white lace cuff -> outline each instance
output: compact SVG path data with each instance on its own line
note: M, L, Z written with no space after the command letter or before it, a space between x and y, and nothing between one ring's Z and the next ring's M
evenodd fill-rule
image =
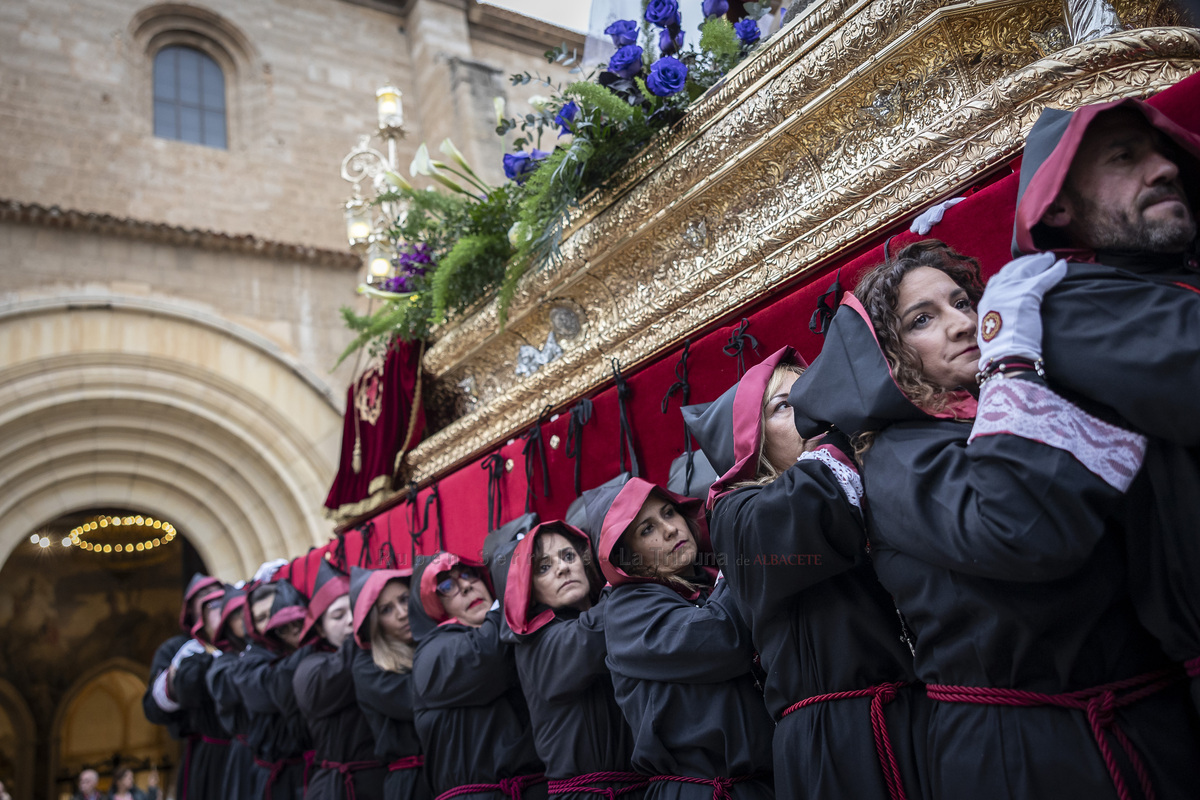
M817 460L826 466L832 473L850 504L861 509L861 503L863 495L863 487L860 476L856 470L842 461L833 453L829 447L819 447L814 450L804 452L797 461L810 460Z
M182 707L168 695L167 681L169 670L164 668L159 674L155 680L152 689L152 696L159 708L167 712L176 712Z
M1007 434L1035 441L1069 452L1090 471L1120 492L1126 491L1141 467L1147 448L1147 437L1103 421L1087 413L1041 384L1019 379L990 380L982 387L977 415L969 442L980 436Z

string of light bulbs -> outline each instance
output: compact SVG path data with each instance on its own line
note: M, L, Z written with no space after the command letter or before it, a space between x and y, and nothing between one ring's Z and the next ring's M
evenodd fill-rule
M116 516L105 515L72 529L69 535L61 540L61 546L66 547L75 546L87 551L107 554L145 552L169 543L175 538L177 531L169 522L141 515ZM114 544L93 542L85 536L93 531L109 529L138 529L138 535L144 535L148 538ZM30 536L30 542L46 549L51 546L49 537L36 533Z

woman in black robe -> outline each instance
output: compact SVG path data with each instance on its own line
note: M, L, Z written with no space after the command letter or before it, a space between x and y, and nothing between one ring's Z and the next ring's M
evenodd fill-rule
M176 785L175 796L181 800L186 797L187 766L190 762L193 749L200 737L191 729L189 715L167 696L166 681L171 663L178 652L192 637L192 628L200 618L199 603L201 596L220 584L219 579L196 572L190 579L185 591L180 613L180 627L182 632L168 639L158 647L152 660L148 685L143 697L143 712L150 723L165 726L172 738L183 742L180 767L176 772Z
M213 644L220 619L220 608L226 589L218 584L201 595L199 620L193 628L195 651L172 663L168 680L171 694L191 720L190 726L200 737L192 749L187 769L187 800L223 800L222 783L229 754L230 734L222 724L207 685L207 672L220 652Z
M1139 625L1127 594L1123 537L1113 515L1141 462L1145 439L1092 417L1048 390L1032 368L986 381L977 404L972 392L977 361L975 304L981 292L977 263L932 240L911 245L866 276L836 314L820 357L795 383L791 395L799 431L808 436L831 424L859 438L868 509L868 529L877 573L915 633L916 669L934 703L929 722L927 788L933 798L1129 798L1139 785L1161 798L1193 796L1197 738L1182 687L1158 646Z
M545 778L532 741L528 708L520 687L511 646L500 639L503 620L481 565L450 553L440 552L418 573L419 593L410 597L410 620L425 616L437 626L419 636L413 664L414 720L425 757L425 773L439 800L459 797L474 800L499 800L506 797L533 800L546 796Z
M257 768L254 763L254 754L248 743L250 719L236 686L244 663L241 657L246 647L244 612L246 593L243 588L231 588L226 591L220 607L221 615L213 645L222 651L222 656L214 660L207 673L206 682L222 726L232 737L226 766L222 779L221 797L236 800L249 800L254 797Z
M774 737L775 788L778 797L920 798L919 766L923 761L928 702L915 682L912 659L896 609L872 570L862 516L862 484L844 438L837 434L805 441L797 432L787 394L803 368L793 349L786 346L746 372L741 381L697 414L690 406L684 414L705 455L721 475L709 494L713 512L709 530L731 592L748 623L766 673L765 701L777 724Z
M772 723L752 671L754 653L749 631L739 615L726 581L716 582L717 569L704 563L713 560L699 500L682 497L638 477L611 487L588 498L588 524L600 532L599 559L603 573L613 587L605 613L605 639L616 699L634 735L633 766L649 778L646 798L755 800L772 797Z
M307 611L305 600L294 586L285 579L253 588L247 604L254 641L243 657L246 661L237 684L243 704L250 716L249 744L254 751L261 785L256 785L254 797L266 800L302 800L312 755L310 748L311 737L306 723L298 707L293 686L293 678L300 661L311 652L312 646L301 646L301 636Z
M412 668L413 638L408 619L410 569L365 569L353 567L350 578L350 598L354 622L354 639L358 646L354 655L352 669L357 702L374 735L376 756L388 769L383 788L385 800L427 800L431 795L422 769L424 762L413 720Z
M349 578L323 559L317 573L302 640L315 640L314 650L300 662L293 679L293 686L299 708L307 723L313 739L314 758L305 800L382 800L386 767L374 757L374 735L357 702L352 667L356 648L353 638L353 618L349 595Z
M550 796L578 800L622 789L621 797L641 797L638 786L644 786L646 778L632 771L632 734L615 700L612 677L605 663L604 602L600 592L604 582L592 560L592 549L587 534L562 521L539 524L518 543L511 557L506 586L504 612L508 628L503 636L515 642L516 667L529 706L535 748L545 767Z

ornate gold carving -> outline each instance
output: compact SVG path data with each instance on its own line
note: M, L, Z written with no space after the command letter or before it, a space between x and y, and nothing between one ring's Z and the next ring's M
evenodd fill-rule
M805 16L759 57L749 62L637 160L646 171L590 203L603 205L563 243L564 264L527 276L519 288L507 331L497 333L494 305L451 327L426 355L424 364L436 377L439 393L471 377L479 405L418 446L407 458L414 480L427 481L527 427L545 405L562 406L608 381L607 356L617 356L628 366L644 361L721 318L829 261L841 252L988 171L1017 151L1039 111L1048 104L1065 107L1161 89L1200 68L1200 33L1163 27L1099 39L1042 58L1043 49L1062 29L1061 1L982 2L937 8L934 3L827 3ZM543 341L550 326L548 297L587 309L587 323L576 338L561 341L564 355L525 379L511 378L519 344ZM832 8L844 11L841 27L819 23ZM904 11L921 15L915 26Z

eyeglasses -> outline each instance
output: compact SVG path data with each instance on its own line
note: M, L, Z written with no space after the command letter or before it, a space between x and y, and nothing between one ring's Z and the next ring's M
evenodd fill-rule
M480 581L478 574L471 568L455 567L448 571L447 576L436 584L436 592L443 597L451 597L460 592L460 580L466 580L470 582Z

